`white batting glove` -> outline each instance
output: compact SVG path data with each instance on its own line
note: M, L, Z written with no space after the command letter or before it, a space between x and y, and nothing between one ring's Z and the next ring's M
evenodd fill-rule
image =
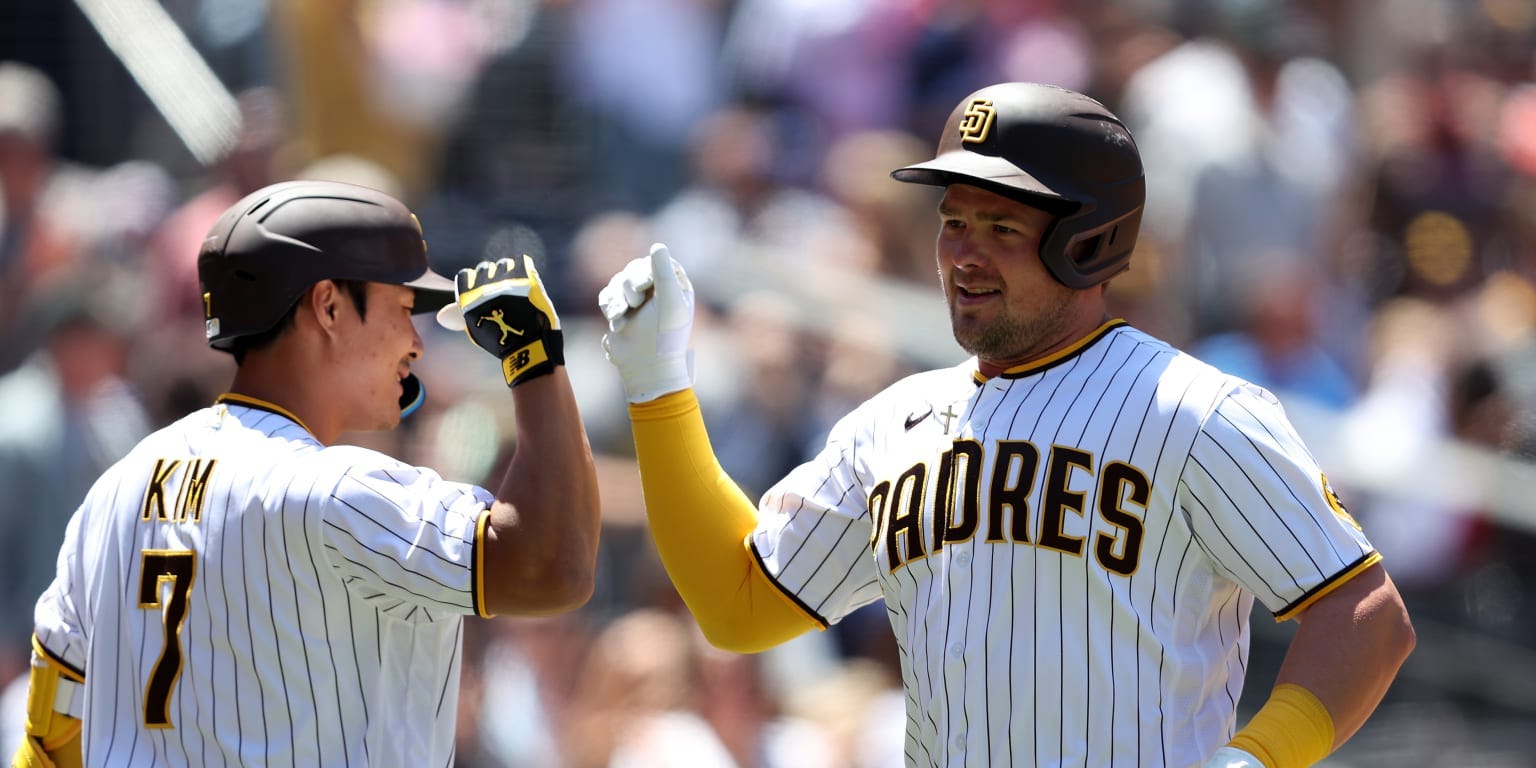
M1257 758L1243 750L1228 745L1220 749L1204 764L1203 768L1265 768L1264 764Z
M671 258L665 244L655 243L647 257L632 260L599 292L599 305L611 331L603 336L603 345L608 359L619 370L628 401L632 403L648 402L663 395L692 387L694 382L692 356L689 346L695 303L693 287L681 265Z

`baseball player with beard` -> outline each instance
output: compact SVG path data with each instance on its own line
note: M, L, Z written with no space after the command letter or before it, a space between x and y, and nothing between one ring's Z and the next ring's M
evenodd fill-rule
M228 394L146 438L96 482L68 525L55 580L38 601L26 729L14 766L286 765L451 766L465 615L562 613L583 604L590 594L598 533L595 468L563 363L560 323L530 260L483 262L451 282L429 271L420 225L405 205L375 190L330 181L281 182L251 194L227 210L210 231L198 259L209 343L238 362ZM521 443L506 473L493 490L453 481L371 450L337 444L344 432L394 428L423 398L411 366L425 351L411 316L438 309L501 361Z
M1115 116L1085 95L1043 85L1010 82L981 89L958 103L942 132L935 159L894 171L899 181L942 187L935 253L955 337L974 357L954 367L912 375L867 401L835 424L820 455L789 473L754 505L720 469L708 442L693 389L688 347L694 298L684 271L661 244L617 274L599 297L611 329L603 342L625 385L651 529L670 576L711 643L749 653L835 623L862 605L883 598L898 645L907 704L905 752L909 765L1296 767L1314 764L1350 737L1373 711L1415 641L1403 604L1368 539L1345 509L1271 393L1212 368L1107 313L1106 286L1130 261L1144 201L1142 167L1134 140ZM1256 600L1278 620L1300 624L1265 705L1239 731L1235 711L1245 679L1251 608Z

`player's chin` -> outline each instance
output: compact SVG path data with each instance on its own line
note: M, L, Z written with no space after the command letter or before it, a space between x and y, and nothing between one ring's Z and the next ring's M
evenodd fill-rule
M393 402L381 405L379 413L379 421L382 429L392 429L400 425L404 419L398 397Z
M371 404L365 418L355 427L355 431L372 432L392 430L402 423L401 411L397 402L386 404L381 400L376 404Z
M382 389L377 396L369 398L369 431L380 431L394 429L402 422L402 418L400 400L403 394L403 386L396 386Z
M958 311L951 314L952 330L955 339L964 350L976 355L982 350L990 349L998 333L998 319L989 313Z
M982 329L990 324L995 314L991 307L952 302L950 306L950 321L958 334L963 329Z

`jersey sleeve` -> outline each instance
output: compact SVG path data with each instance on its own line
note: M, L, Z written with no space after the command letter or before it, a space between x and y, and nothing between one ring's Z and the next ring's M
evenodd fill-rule
M1225 396L1206 420L1191 449L1179 492L1179 504L1203 549L1230 578L1247 589L1281 620L1292 618L1313 601L1381 559L1364 534L1329 486L1326 477L1284 414L1279 402L1268 391L1246 384Z
M445 611L457 614L484 613L479 557L488 509L494 500L490 491L468 484L446 481L429 469L384 461L372 464L355 464L346 470L323 504L319 534L331 563L355 594L389 614L411 621L431 621Z
M76 558L81 534L82 512L77 510L67 525L64 542L59 551L54 580L38 599L34 611L34 635L42 652L68 672L66 676L81 682L85 677L88 638L80 617L78 601L84 598L75 572ZM69 712L73 716L79 717L79 712Z
M765 493L759 504L759 523L747 542L765 572L794 600L824 624L835 623L855 609L880 597L881 593L870 552L871 525L864 485L858 473L856 454L860 445L868 444L864 416L865 407L848 414L834 426L823 449L813 459L797 467Z

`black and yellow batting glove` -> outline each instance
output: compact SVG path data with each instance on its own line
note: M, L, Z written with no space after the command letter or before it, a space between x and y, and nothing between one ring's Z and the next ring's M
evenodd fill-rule
M563 365L563 337L560 321L531 258L525 254L520 261L509 259L481 262L476 267L460 270L456 279L457 304L462 315L465 331L475 343L501 360L505 382L512 387L552 372L556 366Z

